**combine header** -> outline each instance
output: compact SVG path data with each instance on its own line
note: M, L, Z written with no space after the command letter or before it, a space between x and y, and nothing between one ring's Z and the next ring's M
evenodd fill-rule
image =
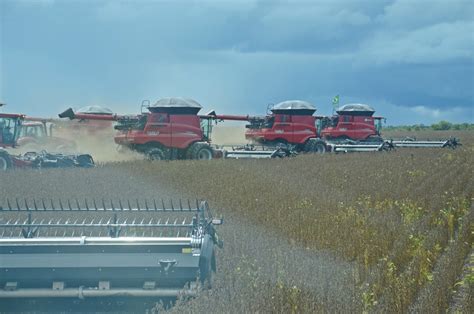
M402 140L390 140L390 143L395 147L402 147L421 148L425 147L428 148L450 148L455 149L457 146L462 145L456 138L453 137L446 140L418 140L409 138Z
M34 202L30 204L25 200L21 207L17 200L14 205L7 201L7 207L0 207L0 299L45 298L69 298L84 299L106 297L143 297L154 298L161 297L194 296L197 291L197 280L206 285L210 282L211 274L216 271L215 245L223 246L218 237L214 226L222 224L222 219L213 219L207 202L203 201L192 205L188 202L185 207L180 201L178 206L172 202L167 207L162 200L158 205L156 201L131 204L97 202L72 203Z

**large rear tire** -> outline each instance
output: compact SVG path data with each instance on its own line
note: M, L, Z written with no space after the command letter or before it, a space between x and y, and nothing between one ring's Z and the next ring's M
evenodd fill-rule
M188 159L201 160L211 160L213 157L213 151L209 144L205 143L198 142L191 145L188 150L187 157Z
M305 152L309 153L313 153L322 154L326 153L326 146L325 142L319 139L309 139L306 143L304 149Z
M0 152L0 171L5 171L11 168L12 166L12 162L10 156L5 152Z

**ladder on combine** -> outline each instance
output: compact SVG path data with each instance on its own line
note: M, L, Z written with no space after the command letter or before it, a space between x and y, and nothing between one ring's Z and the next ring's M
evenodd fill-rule
M203 201L192 204L188 202L184 207L181 201L177 204L153 201L136 202L133 206L129 201L125 206L120 202L115 203L77 202L73 205L69 202L35 202L29 204L26 200L21 205L17 200L14 205L7 201L7 206L0 208L0 295L0 299L37 298L72 298L125 297L175 297L179 295L194 296L197 290L197 280L207 284L216 268L214 245L223 246L214 228L222 223L222 219L213 219L207 202Z

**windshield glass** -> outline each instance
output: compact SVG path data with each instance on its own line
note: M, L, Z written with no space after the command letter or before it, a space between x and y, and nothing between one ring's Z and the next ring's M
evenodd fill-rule
M2 117L0 117L0 143L6 144L10 144L10 145L14 144L16 140L18 135L18 131L16 126L20 124L18 118Z
M205 118L207 119L201 119L200 123L202 131L203 131L203 136L206 138L204 139L210 140L210 138L212 131L212 121L213 120Z

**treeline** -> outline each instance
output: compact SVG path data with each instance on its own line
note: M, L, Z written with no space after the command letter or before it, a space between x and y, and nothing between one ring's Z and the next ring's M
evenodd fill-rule
M429 125L419 124L411 125L391 126L387 126L383 129L390 130L405 130L409 131L432 130L438 131L445 130L474 130L474 123L451 123L447 121L442 121Z

